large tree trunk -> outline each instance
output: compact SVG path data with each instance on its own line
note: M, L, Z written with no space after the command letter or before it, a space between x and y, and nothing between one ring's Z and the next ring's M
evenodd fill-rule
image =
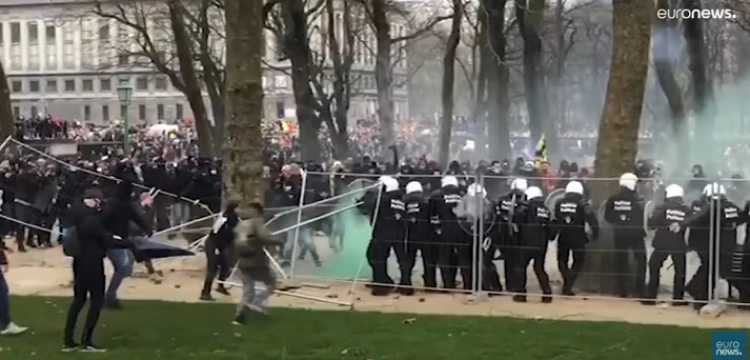
M0 136L3 140L15 134L15 130L14 115L12 109L12 105L10 97L10 90L8 86L8 82L2 62L0 60Z
M689 158L682 153L688 149L687 143L689 132L685 123L685 106L681 89L674 75L673 65L675 61L670 44L675 34L674 28L668 19L662 19L655 17L652 34L654 42L653 47L655 70L658 82L666 97L670 108L671 126L671 138L677 140L669 143L670 149L669 164L672 169L681 169L688 165ZM669 10L669 0L657 0L657 10Z
M516 15L519 31L523 40L523 68L525 93L531 137L535 142L539 140L544 132L546 112L546 102L544 90L544 78L542 62L542 42L538 31L544 11L544 0L515 0Z
M226 93L227 135L224 156L224 171L223 175L224 199L238 201L243 209L251 202L262 202L264 198L263 165L262 155L264 146L261 127L263 110L262 70L261 63L264 45L263 38L263 3L259 1L235 0L225 0L226 12L226 70L227 74Z
M509 113L509 71L506 61L506 39L504 31L505 27L505 0L482 0L482 6L486 9L479 12L486 13L488 28L488 44L483 47L483 51L488 51L490 60L487 67L488 87L487 101L488 107L488 139L490 156L491 160L511 159L512 155L510 142Z
M596 152L595 171L596 178L609 179L617 178L625 172L633 172L638 148L638 135L646 83L649 60L651 19L653 10L650 2L614 0L613 5L613 44L612 59L604 109L601 118ZM615 270L611 268L613 243L609 231L602 231L599 241L593 243L588 250L590 259L585 270L585 274L611 274ZM617 182L608 180L592 180L591 185L593 192L593 205L596 210L604 200L617 189ZM583 281L593 285L593 290L605 293L613 292L611 276L584 276Z
M177 53L181 76L186 88L186 96L192 110L198 139L199 153L205 157L214 157L213 136L208 119L206 110L199 81L194 67L190 41L184 22L184 6L177 0L170 0L168 4L171 26L174 36L176 53Z
M714 134L713 128L715 115L713 105L714 99L712 85L709 80L707 69L707 52L704 37L703 20L694 17L684 19L684 36L686 40L689 60L689 67L692 79L693 99L693 106L696 117L696 126L695 133L702 145L698 150L697 160L707 160L719 155L706 150L717 148L713 146ZM684 0L682 8L701 11L701 4L699 0Z
M439 162L443 167L447 167L450 156L450 146L454 105L454 93L455 71L456 54L460 39L463 16L463 5L460 0L453 0L453 17L450 35L447 40L443 64L444 69L441 99L442 101L442 116L440 130Z
M378 94L378 113L381 135L381 150L384 154L390 146L396 145L396 138L394 112L393 95L392 57L391 50L392 41L391 36L390 21L388 20L386 0L372 0L372 22L375 29L376 43L376 57L375 72L376 86Z
M300 0L283 0L281 10L283 19L284 43L284 50L292 65L291 74L295 101L302 160L320 160L322 152L318 136L321 125L321 119L316 115L314 106L315 100L310 83L311 77L310 65L311 59L307 28L307 18L304 1Z

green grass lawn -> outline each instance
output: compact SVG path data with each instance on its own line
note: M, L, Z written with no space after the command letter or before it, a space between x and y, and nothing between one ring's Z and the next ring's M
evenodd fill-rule
M118 312L104 312L95 341L110 350L104 354L62 354L60 350L64 317L70 300L57 298L13 297L12 310L15 321L32 329L18 338L0 338L0 360L43 360L92 358L124 360L147 359L183 360L188 359L290 359L321 360L350 359L467 360L490 359L524 360L528 359L581 360L592 359L615 360L677 359L682 360L711 358L711 330L674 327L607 323L527 320L493 317L468 317L313 311L274 308L271 320L237 327L230 324L234 309L232 305L209 304L187 304L149 301L125 302L126 309ZM410 325L403 322L408 318L416 318Z

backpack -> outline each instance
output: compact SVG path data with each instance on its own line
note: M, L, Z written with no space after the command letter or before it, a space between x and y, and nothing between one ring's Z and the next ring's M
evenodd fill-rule
M75 225L74 227L68 228L68 232L62 236L62 242L63 252L65 256L72 257L77 257L80 253L80 244L77 235L77 231Z

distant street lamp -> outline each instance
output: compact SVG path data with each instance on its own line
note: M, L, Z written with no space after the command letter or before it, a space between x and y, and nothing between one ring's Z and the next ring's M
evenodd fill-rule
M130 156L130 133L129 135L130 126L128 110L131 100L133 89L130 83L130 78L121 78L117 88L118 98L121 106L121 110L124 129L124 139L123 144L126 158Z

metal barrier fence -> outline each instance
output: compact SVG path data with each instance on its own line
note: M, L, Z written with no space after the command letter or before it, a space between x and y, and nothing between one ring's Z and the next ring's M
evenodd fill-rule
M617 189L616 179L585 179L583 196L566 195L564 189L571 180L550 178L526 179L529 186L540 187L550 216L550 225L536 223L527 211L532 206L515 207L504 213L498 210L514 198L507 196L515 177L459 175L459 210L441 210L439 227L423 216L407 224L407 219L388 219L383 209L366 209L365 193L376 191L378 175L309 173L304 178L298 208L287 209L286 219L277 221L272 230L288 240L279 260L285 274L290 278L309 281L373 283L373 274L382 283L382 276L370 272L386 269L389 281L402 293L411 293L409 289L480 294L512 294L523 300L523 295L548 297L577 296L640 300L647 304L656 301L677 304L721 300L742 305L750 300L750 248L745 241L749 212L744 202L750 193L747 181L731 179L708 181L700 179L641 180L637 190L643 197L631 204L641 215L626 219L613 219L606 211L607 203L595 204L590 200L590 190L607 181L614 184L610 189ZM421 203L433 210L441 201L440 176L422 175L399 175L400 191L411 181L420 181L424 190ZM664 187L670 184L678 184L684 187L684 220L675 220L676 200L665 203ZM564 204L573 202L593 214L584 225L564 214ZM397 238L382 238L400 225L418 233L399 232ZM472 184L480 185L487 195L483 198L466 192ZM322 201L318 194L336 187L335 199ZM715 183L714 196L702 196L705 185ZM380 234L373 234L371 222L378 222ZM518 196L517 204L526 202Z

